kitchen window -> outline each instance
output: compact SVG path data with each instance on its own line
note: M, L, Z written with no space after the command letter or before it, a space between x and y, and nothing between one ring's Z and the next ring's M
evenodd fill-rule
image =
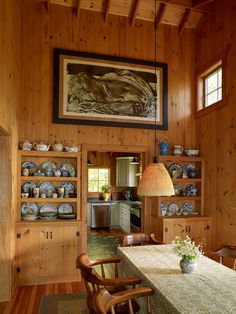
M110 169L108 168L100 168L102 167L97 168L93 167L88 169L88 192L102 192L101 189L101 187L105 184L110 184Z

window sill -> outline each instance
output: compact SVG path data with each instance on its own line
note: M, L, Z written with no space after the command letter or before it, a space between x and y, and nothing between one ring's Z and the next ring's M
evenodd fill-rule
M211 105L208 107L202 109L195 113L195 118L199 118L217 110L219 110L226 106L227 104L228 106L228 97L226 97L221 100L212 105Z

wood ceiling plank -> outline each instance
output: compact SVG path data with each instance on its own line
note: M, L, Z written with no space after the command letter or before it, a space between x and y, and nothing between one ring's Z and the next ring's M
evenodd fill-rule
M77 18L79 18L81 5L81 0L77 0L76 14Z
M209 3L215 1L213 0L192 0L192 8L198 8L204 5L209 4Z
M141 0L134 0L133 9L132 8L131 23L131 27L133 27L133 25L134 25L137 14Z
M111 2L111 0L107 0L106 3L106 5L104 14L104 18L105 24L107 22L110 10Z
M155 20L155 29L157 30L159 25L160 25L162 21L167 8L167 5L163 3L160 3L160 5L157 12Z
M191 9L187 8L185 11L183 16L180 22L179 27L179 35L182 35L183 32L186 24L188 20L189 16L191 12Z

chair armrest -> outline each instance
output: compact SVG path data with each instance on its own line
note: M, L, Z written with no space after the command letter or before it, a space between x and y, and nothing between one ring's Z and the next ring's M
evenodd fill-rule
M93 266L98 265L104 264L117 263L121 262L121 258L120 257L115 255L115 256L110 257L101 259L92 260L92 264Z
M105 286L127 286L131 285L133 286L141 283L141 279L139 277L135 276L130 276L132 277L116 278L104 278L102 279L100 284L104 285Z
M123 291L113 294L113 297L124 297L123 301L125 301L131 298L141 297L153 295L154 292L152 288L148 287L139 287L132 289Z

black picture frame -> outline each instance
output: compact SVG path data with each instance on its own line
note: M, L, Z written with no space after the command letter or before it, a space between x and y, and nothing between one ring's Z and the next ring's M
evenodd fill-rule
M61 124L86 125L108 126L113 127L136 128L154 129L165 130L168 128L168 67L166 63L155 62L121 57L76 51L54 48L54 55L53 99L53 122Z

